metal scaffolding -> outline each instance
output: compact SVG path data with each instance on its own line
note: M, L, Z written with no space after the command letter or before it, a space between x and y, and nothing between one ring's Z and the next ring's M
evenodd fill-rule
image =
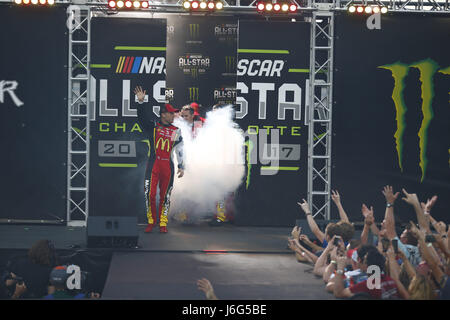
M69 47L68 54L68 124L67 131L68 144L67 155L67 224L71 226L86 226L89 209L89 174L90 142L89 108L90 86L90 17L91 9L87 6L68 6L67 11L68 15L67 26L69 30L69 36L68 43Z
M312 12L311 23L310 64L309 94L310 100L309 112L308 157L308 165L307 200L310 205L313 216L321 215L325 219L330 219L331 164L332 113L333 62L334 36L334 12L330 10L333 4L312 3L319 10Z

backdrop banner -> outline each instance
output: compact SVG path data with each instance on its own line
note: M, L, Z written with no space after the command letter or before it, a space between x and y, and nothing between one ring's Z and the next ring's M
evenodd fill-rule
M97 216L138 216L140 222L146 222L144 190L144 177L149 148L148 140L137 122L136 99L133 90L138 85L148 92L144 101L153 106L154 114L159 114L159 104L165 103L166 19L102 18L92 18L92 40L91 67L92 71L91 88L91 136L90 181L90 201L89 205L90 215Z
M384 185L392 185L395 191L401 191L403 187L410 193L417 193L420 201L424 202L435 194L440 197L432 213L433 217L450 222L446 212L450 204L450 172L449 168L450 116L449 100L450 82L450 45L449 40L450 20L442 16L407 14L381 15L381 29L368 29L366 21L368 17L343 14L336 17L335 61L333 127L333 165L332 187L340 191L344 206L353 221L362 221L361 204L374 205L377 222L381 222L385 209L385 199L381 192ZM402 193L396 203L395 216L399 222L416 221L414 210L401 199ZM338 217L336 207L333 217Z
M0 159L1 174L1 202L0 219L52 220L66 219L66 209L67 115L67 34L66 22L67 16L64 8L25 8L5 5L0 7L0 19L2 26L0 30L0 41L2 45L0 52L0 115L1 123L0 136L3 153Z
M236 223L243 225L268 226L292 226L299 217L298 200L307 195L307 144L308 130L305 124L309 70L310 25L307 23L251 21L239 21L239 42L237 72L238 73L236 120L246 133L246 175L236 197Z
M202 116L215 104L221 102L234 105L236 98L236 88L237 30L237 19L230 17L200 17L167 15L167 96L168 101L178 108L195 101L201 105L200 112Z

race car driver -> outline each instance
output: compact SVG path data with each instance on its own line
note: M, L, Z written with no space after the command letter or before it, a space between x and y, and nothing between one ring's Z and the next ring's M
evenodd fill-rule
M148 222L145 232L150 233L157 222L156 192L159 184L160 191L159 212L158 210L160 233L167 233L168 216L170 205L170 197L173 185L174 175L174 165L171 157L174 149L176 153L178 162L178 177L181 178L184 174L183 147L183 143L180 129L172 125L174 119L175 113L180 111L169 104L161 106L159 119L155 116L152 110L142 105L145 97L146 91L139 86L137 86L134 91L137 97L139 104L137 108L138 120L141 127L148 136L150 151L150 155L147 161L144 190Z

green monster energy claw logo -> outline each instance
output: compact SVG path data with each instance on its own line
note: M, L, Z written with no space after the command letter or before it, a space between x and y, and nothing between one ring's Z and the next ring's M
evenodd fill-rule
M196 68L192 68L191 70L191 74L192 78L197 79L198 77L198 69Z
M419 165L422 171L421 182L425 179L428 161L427 157L428 129L434 116L432 104L435 95L434 88L433 77L440 67L436 62L429 58L408 65L400 62L392 64L377 67L380 68L390 70L394 79L394 86L392 96L396 110L396 114L397 130L394 135L399 162L399 167L403 173L403 139L406 127L405 115L407 111L407 107L404 98L405 80L411 68L415 68L419 70L420 74L422 106L421 107L423 117L420 128L418 132L419 142L420 161ZM449 68L438 71L444 73Z
M246 184L246 189L248 189L250 185L251 170L252 168L251 159L250 159L253 148L253 144L252 141L249 140L245 142L246 150L247 171Z
M234 56L226 56L225 58L226 72L228 73L233 72L236 68L236 57Z
M200 30L199 24L189 24L189 28L190 34L191 39L198 39L199 37L199 28Z
M199 101L199 88L197 87L189 87L189 101Z

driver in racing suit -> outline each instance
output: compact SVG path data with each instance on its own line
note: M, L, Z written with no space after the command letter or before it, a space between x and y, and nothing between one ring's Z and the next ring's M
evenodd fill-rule
M150 155L147 161L145 177L145 184L144 188L148 222L145 232L151 232L157 221L156 192L159 184L160 193L159 212L158 210L160 233L167 233L168 214L170 206L170 197L172 189L174 177L174 165L171 157L173 150L176 150L178 165L178 177L181 178L184 174L183 147L183 143L180 129L172 125L174 118L174 114L179 111L169 104L162 106L160 110L160 119L156 117L151 109L148 110L142 105L144 100L146 91L137 85L134 92L138 99L139 104L137 108L138 120L141 127L148 136L150 151Z

